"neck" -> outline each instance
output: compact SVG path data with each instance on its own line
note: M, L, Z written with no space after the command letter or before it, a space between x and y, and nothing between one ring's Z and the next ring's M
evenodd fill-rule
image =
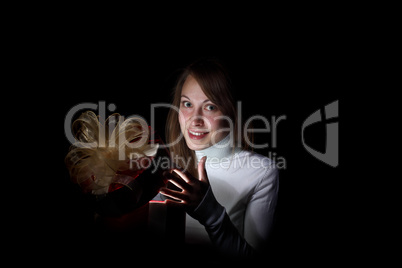
M207 161L213 159L219 159L219 161L223 159L224 158L229 158L233 153L238 151L241 149L237 148L236 147L234 151L230 139L230 135L229 133L226 137L217 143L205 149L196 151L195 152L197 159L199 162L202 157L207 156Z

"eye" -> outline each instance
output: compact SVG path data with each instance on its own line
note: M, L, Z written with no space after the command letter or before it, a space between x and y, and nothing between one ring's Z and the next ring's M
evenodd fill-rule
M205 106L205 109L209 111L213 111L217 110L217 107L214 105L210 105L212 104Z
M183 101L182 104L184 107L188 108L192 107L192 104L191 103L187 101Z

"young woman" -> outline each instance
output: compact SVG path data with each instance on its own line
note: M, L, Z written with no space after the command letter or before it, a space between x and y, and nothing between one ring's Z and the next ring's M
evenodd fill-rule
M186 68L180 77L174 92L173 105L179 108L179 112L173 108L169 113L166 126L167 143L171 145L170 150L180 169L173 169L168 179L180 189L178 190L162 188L159 193L171 198L165 202L169 205L182 206L187 211L186 224L186 240L191 243L209 242L225 253L243 256L249 256L263 248L269 236L277 199L278 187L278 173L273 162L264 156L248 151L245 137L237 131L238 127L235 104L231 94L230 82L226 70L218 61L209 59L197 61Z

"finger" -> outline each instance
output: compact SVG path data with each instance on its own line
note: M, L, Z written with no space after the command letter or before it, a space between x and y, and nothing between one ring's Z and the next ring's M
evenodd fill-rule
M177 201L169 199L168 199L164 201L165 204L170 207L182 207L186 204L183 202Z
M208 182L208 178L206 172L205 166L206 160L207 157L205 156L203 157L202 157L198 164L198 177L200 181L203 181Z
M182 179L187 183L190 183L191 181L189 177L191 176L188 176L181 171L177 169L173 169L172 171L174 172Z
M173 175L171 170L168 171L164 171L163 174L163 178L165 183L166 183L172 179L176 177L177 177L177 175L173 173Z
M162 178L165 184L174 176L168 171L164 171L162 174Z
M159 192L164 195L168 197L172 198L179 201L188 201L188 197L187 195L182 193L182 192L175 191L167 188L161 188Z
M192 187L188 184L180 177L173 176L169 178L169 182L170 182L179 188L186 191L191 191L191 189Z

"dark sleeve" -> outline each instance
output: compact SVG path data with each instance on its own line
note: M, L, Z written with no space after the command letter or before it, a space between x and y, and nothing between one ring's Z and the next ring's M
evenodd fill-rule
M200 222L205 228L212 242L217 248L221 252L228 255L244 257L249 257L255 254L255 250L251 247L241 235L231 221L224 207L217 202L211 188L210 186L203 200L197 208L191 213L189 215Z

